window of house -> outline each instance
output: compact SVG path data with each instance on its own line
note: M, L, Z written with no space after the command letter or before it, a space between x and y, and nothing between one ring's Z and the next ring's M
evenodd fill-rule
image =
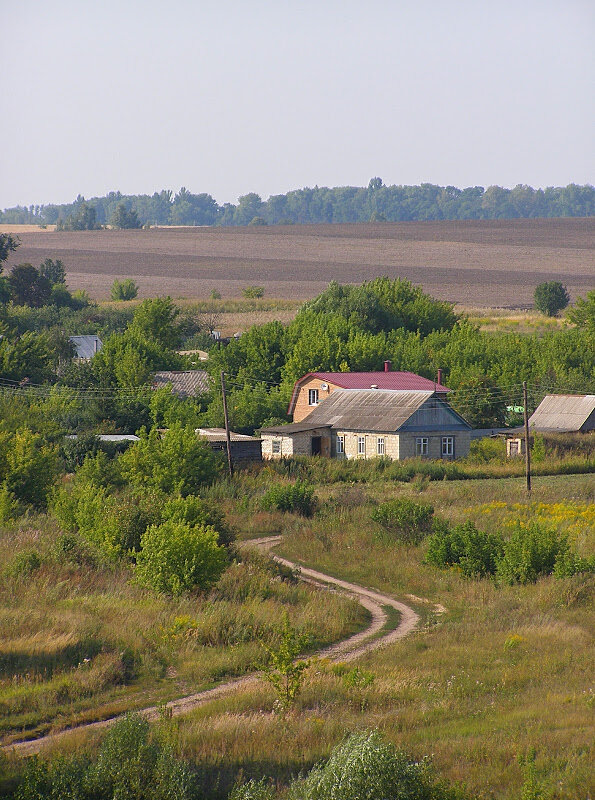
M365 436L359 436L358 439L358 455L365 455L366 450L365 445Z
M428 437L417 437L415 445L415 452L416 456L428 456L428 441L429 443Z
M385 438L380 436L377 440L377 454L381 456L385 454Z
M319 389L308 389L308 405L313 406L318 405L319 401Z
M275 454L281 454L281 440L277 439L273 439L272 442L272 453Z
M336 448L337 454L342 454L345 452L344 447L344 437L343 435L339 435L338 437L337 435L337 446Z
M441 444L441 449L442 457L452 457L454 454L454 437L450 436L445 436L447 437L442 437Z

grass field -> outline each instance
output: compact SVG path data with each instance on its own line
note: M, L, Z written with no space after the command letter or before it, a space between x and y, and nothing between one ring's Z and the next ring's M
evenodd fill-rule
M175 725L183 755L191 762L208 798L224 798L237 777L272 777L280 786L327 754L348 732L377 726L387 737L416 758L431 756L439 773L449 781L465 784L468 797L480 800L518 800L521 796L544 800L584 800L593 794L592 577L542 578L536 584L505 586L490 580L467 580L454 570L438 570L423 563L425 546L402 546L383 533L370 516L375 503L396 496L432 503L436 513L454 523L471 518L483 529L506 529L514 519L540 519L567 534L573 548L585 556L595 552L594 475L537 477L531 499L527 498L522 479L414 483L380 480L363 485L341 484L318 486L319 512L311 519L258 510L263 483L249 475L241 479L241 503L229 501L233 522L248 537L282 530L286 536L277 551L299 562L389 593L415 606L424 620L417 632L400 642L369 654L343 671L322 660L311 665L295 710L283 719L274 712L275 693L263 682L213 701L179 719ZM538 793L526 794L521 759L534 748ZM96 736L79 731L57 746L60 751L89 746ZM436 617L422 598L446 607L445 613ZM329 617L326 603L317 609L320 624Z
M242 289L249 285L263 285L267 297L300 300L315 296L333 279L343 283L356 283L381 275L410 279L438 298L477 307L530 307L535 286L542 281L559 280L566 284L573 298L593 288L595 224L591 219L538 220L519 220L393 223L346 225L275 226L252 228L166 228L126 231L54 232L49 236L46 231L22 232L18 261L38 264L46 257L61 258L67 267L69 287L85 289L95 298L107 298L114 278L131 277L138 283L141 297L169 294L174 297L208 298L212 290L218 290L224 298L241 296Z

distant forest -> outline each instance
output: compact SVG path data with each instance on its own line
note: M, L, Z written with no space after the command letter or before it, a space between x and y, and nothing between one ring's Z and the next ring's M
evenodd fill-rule
M589 217L595 215L595 187L591 185L575 185L537 189L521 184L509 190L498 186L460 188L422 184L418 186L386 186L380 178L373 178L367 187L304 188L273 196L264 202L258 194L252 193L240 197L237 204L226 203L220 206L211 195L204 193L194 194L183 187L176 193L166 189L151 195L124 195L119 192L111 192L106 196L87 199L79 195L73 203L58 205L54 204L9 208L0 213L0 223L21 224L56 224L72 229L72 221L91 218L93 223L73 228L93 227L111 223L119 227L137 227L141 225L214 225L229 226L254 224L354 223L373 221L407 221L571 217ZM129 217L131 224L116 223Z

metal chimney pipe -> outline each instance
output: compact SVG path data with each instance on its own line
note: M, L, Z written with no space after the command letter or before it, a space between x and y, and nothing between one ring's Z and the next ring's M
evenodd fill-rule
M384 363L384 372L389 372L391 368L391 361L389 360L385 360Z
M442 369L440 368L438 368L437 373L437 384L440 385L442 384Z

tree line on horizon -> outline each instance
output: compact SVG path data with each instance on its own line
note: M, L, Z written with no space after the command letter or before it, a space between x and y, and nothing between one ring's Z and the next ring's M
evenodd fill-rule
M458 188L453 186L444 187L426 183L417 186L385 185L381 178L371 178L367 187L307 187L272 196L265 201L256 192L240 196L237 204L227 203L221 205L208 193L195 194L183 187L176 193L167 189L152 194L124 195L118 191L86 200L81 194L70 204L18 206L0 211L0 224L55 224L64 229L85 230L111 224L115 227L138 227L145 225L231 226L281 224L348 223L374 222L573 217L595 217L595 186L570 184L565 187L536 188L520 184L510 190L499 186Z

